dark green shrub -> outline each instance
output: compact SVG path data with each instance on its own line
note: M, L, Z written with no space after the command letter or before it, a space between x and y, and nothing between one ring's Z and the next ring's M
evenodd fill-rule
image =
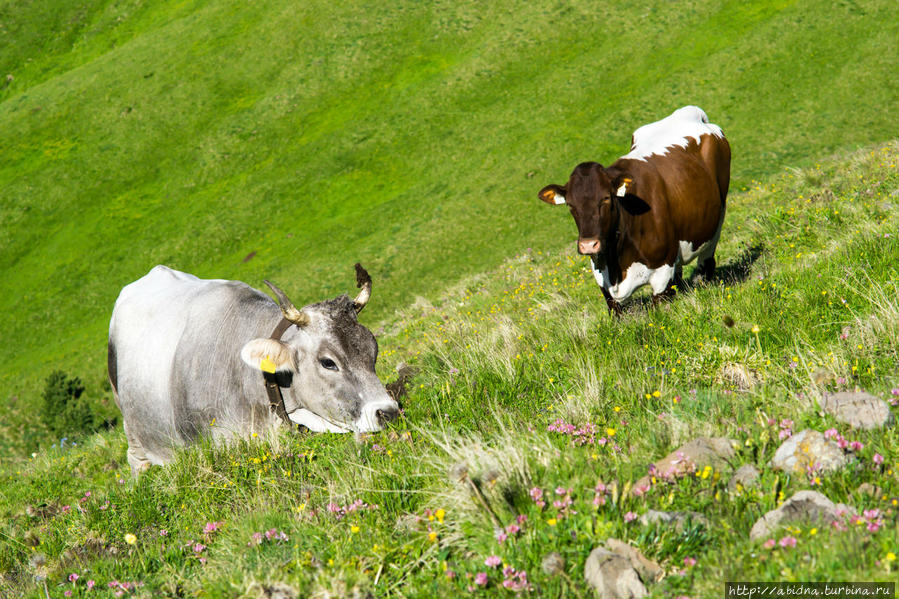
M54 371L47 377L42 397L43 401L41 413L45 425L55 437L76 436L94 431L96 427L94 415L86 399L82 397L85 388L80 379L76 377L70 378L62 371Z

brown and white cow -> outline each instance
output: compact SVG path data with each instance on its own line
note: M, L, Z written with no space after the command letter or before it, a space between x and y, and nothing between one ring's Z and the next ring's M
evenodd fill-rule
M550 204L567 204L578 227L578 253L590 257L591 269L612 312L621 313L620 303L643 285L651 285L654 304L674 291L673 282L681 280L682 266L698 258L698 273L707 278L715 272L714 255L724 218L730 171L730 147L720 127L710 123L704 111L694 105L679 109L660 121L640 127L633 134L631 151L607 168L593 161L576 165L566 186L548 185L539 192L539 198Z

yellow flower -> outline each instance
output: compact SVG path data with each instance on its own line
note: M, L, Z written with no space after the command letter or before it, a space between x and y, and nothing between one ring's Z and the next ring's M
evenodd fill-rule
M445 515L445 510L441 508L440 508L436 510L435 515L437 519L440 523L443 523Z
M549 526L554 526L557 524L557 520L554 518L549 518L551 519L547 519L546 521Z
M752 333L756 334L760 332L760 328L758 325L754 325L751 330Z
M817 534L818 529L815 526L808 531L810 536L813 536Z
M131 533L128 533L124 535L124 541L130 545L135 545L137 541L137 539L135 535Z
M612 409L616 412L620 412L621 408L618 406L616 406Z
M297 513L304 511L306 506L306 503L301 503L295 508Z
M428 535L428 540L431 542L436 542L437 538L437 533L432 531Z
M888 552L885 558L888 562L891 562L896 560L896 555L892 552Z
M254 438L258 437L258 434L255 432L253 432L251 436Z
M608 427L606 430L606 434L610 437L611 437L615 436L616 432L616 429L611 427Z
M360 531L360 527L357 525L351 525L350 529L351 531L351 533L357 533Z
M661 394L659 390L655 390L652 395L657 398L660 397Z

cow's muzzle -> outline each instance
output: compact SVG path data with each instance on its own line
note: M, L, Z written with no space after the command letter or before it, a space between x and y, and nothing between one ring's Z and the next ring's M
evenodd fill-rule
M599 238L579 238L577 246L579 254L584 255L594 255L599 253L601 248Z

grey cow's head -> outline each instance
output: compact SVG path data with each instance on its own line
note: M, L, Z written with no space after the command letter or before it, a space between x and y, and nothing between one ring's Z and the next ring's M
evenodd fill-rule
M356 271L360 294L353 300L344 294L336 298L296 309L281 289L266 281L275 293L285 319L295 326L290 326L280 339L260 338L248 342L241 351L242 360L253 368L276 373L278 377L290 379L289 387L283 390L285 408L292 421L319 432L368 432L380 430L385 423L398 415L398 405L388 394L375 372L378 346L374 335L357 321L357 316L370 298L371 280L366 271L357 263Z

